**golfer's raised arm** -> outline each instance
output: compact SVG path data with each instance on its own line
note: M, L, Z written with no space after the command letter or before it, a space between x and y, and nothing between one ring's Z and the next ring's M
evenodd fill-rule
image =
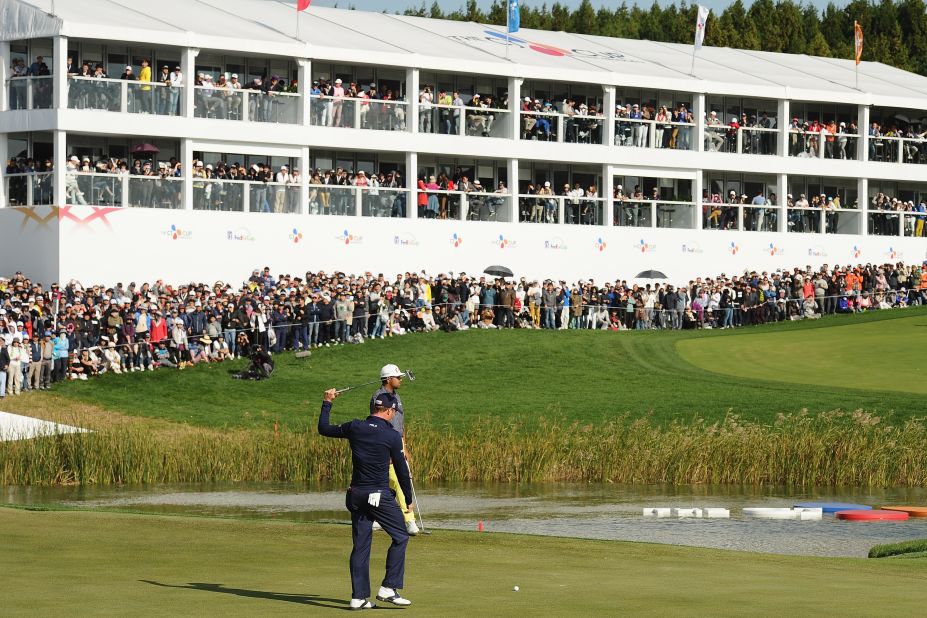
M327 437L340 438L347 438L348 434L347 429L351 422L341 425L336 425L330 424L329 418L334 399L338 397L338 393L334 387L324 392L324 400L320 411L317 428L319 434Z

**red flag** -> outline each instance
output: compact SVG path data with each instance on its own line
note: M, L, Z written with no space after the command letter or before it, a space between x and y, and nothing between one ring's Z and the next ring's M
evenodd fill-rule
M861 27L858 22L854 22L854 33L855 55L855 60L857 65L860 64L863 50L863 32Z
M311 0L297 0L297 11L303 11L309 8L310 4L311 4Z

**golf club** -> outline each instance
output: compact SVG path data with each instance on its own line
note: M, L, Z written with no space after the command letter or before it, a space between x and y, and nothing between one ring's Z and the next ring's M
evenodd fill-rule
M432 533L426 530L422 516L420 506L416 495L411 469L407 461L407 468L409 472L409 478L413 501L415 508L418 512L418 516L420 525L420 533L424 535L429 535Z
M355 389L370 385L377 384L381 382L381 380L375 380L367 382L360 384L351 386L336 390L336 393L340 394ZM414 374L410 369L405 371L400 374L405 377L410 381L415 381L416 378Z

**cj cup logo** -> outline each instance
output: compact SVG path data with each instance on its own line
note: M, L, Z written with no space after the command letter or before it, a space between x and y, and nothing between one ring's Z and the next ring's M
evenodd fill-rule
M783 248L777 246L773 243L769 243L768 247L764 250L768 252L770 256L779 256L784 255L785 252Z
M463 241L462 236L458 233L454 232L450 238L450 244L456 248L460 247Z
M394 245L404 247L412 247L420 245L414 235L408 234L402 234L400 235L394 235Z
M595 243L596 250L600 252L604 252L606 248L606 243L603 238L599 237L598 237Z
M563 251L567 249L566 245L562 238L556 237L544 241L544 250Z
M728 252L732 255L737 255L738 252L739 254L740 249L739 245L738 245L733 241L732 241L727 248Z
M511 249L517 247L517 241L511 239L500 233L497 238L491 241L491 243L501 249Z
M335 237L336 239L345 245L358 244L362 243L364 237L357 235L351 234L348 229L344 229L343 232Z
M683 254L690 255L703 254L701 253L705 253L698 242L690 242L681 244L681 250Z
M188 230L185 231L173 224L172 224L169 229L161 232L162 235L170 237L173 240L188 240L192 238L192 232Z
M646 253L655 252L657 248L656 244L649 243L644 239L639 239L641 240L637 243L632 246L638 251L642 253Z
M296 228L292 228L288 236L289 239L292 243L297 244L303 239L303 234Z
M851 255L853 259L857 259L861 257L862 255L862 251L858 246L854 245L851 251Z
M899 260L903 259L904 254L903 252L892 247L889 247L887 251L884 253L885 257L891 260Z

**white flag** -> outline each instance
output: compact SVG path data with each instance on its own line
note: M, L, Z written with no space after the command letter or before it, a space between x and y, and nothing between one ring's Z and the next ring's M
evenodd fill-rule
M710 11L710 9L699 5L698 7L697 20L695 34L695 50L700 49L704 40L706 24Z

